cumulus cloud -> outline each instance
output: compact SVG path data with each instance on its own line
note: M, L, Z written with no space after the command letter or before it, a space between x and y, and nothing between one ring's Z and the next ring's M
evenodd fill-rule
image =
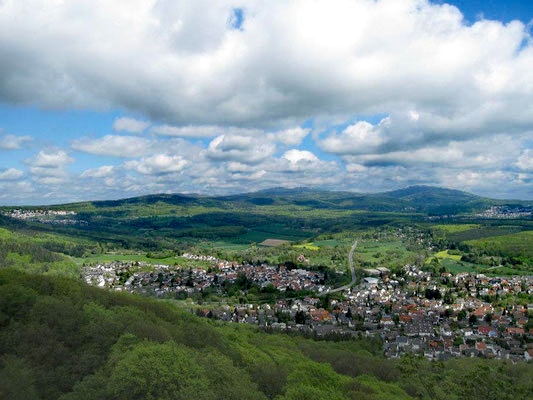
M28 203L29 196L33 195L36 191L30 182L26 181L0 181L0 201L5 202L10 205L19 204L27 205Z
M333 133L320 143L321 147L326 151L338 154L351 154L366 153L372 151L385 142L381 129L390 123L390 119L386 118L381 121L377 126L365 121L360 121L347 127L340 134Z
M158 135L170 136L183 137L193 138L212 137L219 135L225 128L217 126L189 126L179 127L168 125L159 125L161 126L156 126L151 129L151 132Z
M344 172L335 161L330 162L321 160L312 152L305 150L292 149L285 152L280 159L275 162L275 166L271 170L273 173L278 175L278 179L286 183L293 181L305 186L312 184L305 181L314 182L322 181L331 183L333 182L340 183Z
M533 150L529 149L528 149L524 151L523 152L518 159L517 163L516 163L518 167L522 170L527 171L533 171Z
M309 133L311 129L306 129L299 127L295 127L297 128L293 128L280 131L275 134L277 140L287 145L295 146L300 145L303 140Z
M292 149L284 153L282 157L292 163L297 163L302 161L307 162L315 162L319 161L318 159L312 152L303 150Z
M247 188L299 184L377 190L417 183L452 185L485 191L498 187L488 184L489 178L507 188L527 195L531 182L531 133L533 125L533 47L529 26L519 21L504 23L482 19L467 24L458 8L425 0L369 0L253 2L240 3L234 0L132 1L99 2L96 8L93 1L61 2L0 0L0 102L5 104L32 105L42 108L67 109L118 110L141 119L122 117L113 121L114 132L148 133L149 137L113 134L100 137L83 137L71 141L71 149L85 153L129 159L120 165L91 168L79 175L89 181L98 179L121 193L133 194L148 190L215 190L219 192L238 191L239 185ZM28 162L31 177L56 183L67 178L66 166L73 162L65 151L44 151ZM0 150L20 149L29 136L0 135ZM310 141L336 162L324 162L319 151L311 152ZM183 174L187 179L176 181L173 174Z
M453 170L461 168L491 168L495 166L510 168L519 156L523 143L519 140L513 140L509 135L499 135L486 139L465 140L461 142L455 141L437 146L430 146L406 150L358 155L348 155L343 158L352 163L378 166L383 165L398 165L411 166L415 165L442 166Z
M17 169L13 168L7 168L9 169L1 170L0 173L0 181L10 181L20 179L24 174L23 172Z
M248 164L244 164L239 162L231 161L226 164L226 167L227 171L234 173L247 172L252 172L256 170L256 167Z
M98 155L113 156L127 158L140 156L146 154L150 149L152 145L151 141L147 139L133 136L106 135L106 136L96 139L86 138L81 138L73 141L71 145L73 149L87 153Z
M74 161L75 160L71 157L63 150L51 151L42 150L38 153L36 157L28 161L32 167L47 168L53 169L62 167Z
M106 178L112 175L115 171L115 167L111 165L105 165L107 166L103 166L96 168L85 170L80 176L83 178Z
M182 171L188 163L188 161L179 156L164 154L158 154L153 156L140 159L142 160L129 161L124 164L125 168L134 170L142 174L149 175L176 173Z
M3 1L0 12L2 68L0 76L1 99L10 102L38 102L44 106L125 108L148 116L154 120L164 120L184 126L191 124L240 125L270 125L275 121L300 120L321 115L388 112L394 107L412 105L430 110L442 109L444 117L467 116L469 110L481 110L488 99L501 104L500 114L513 110L513 96L520 96L520 104L531 104L532 64L533 52L530 43L523 44L528 37L528 27L517 21L506 24L483 20L467 26L458 8L447 5L436 5L424 0L370 1L365 0L336 2L295 0L276 4L257 2L246 4L246 21L238 31L228 24L236 6L234 1L220 1L215 5L204 0L173 2L169 0L101 3L97 9L90 0L56 4L52 12L38 11L48 9L42 0L23 2ZM522 118L531 122L531 107L523 107L511 115L518 124Z
M230 179L234 181L256 181L260 179L263 179L267 173L267 171L261 169L251 173L234 173L230 175Z
M21 148L22 144L31 140L33 139L29 136L18 136L7 134L9 135L6 135L0 136L0 149L9 150L15 150Z
M116 131L124 131L134 133L141 133L149 127L151 123L144 121L140 120L126 117L116 118L113 124L113 129Z
M264 138L258 138L249 136L229 135L220 135L211 141L206 151L206 156L212 160L233 161L244 163L257 163L273 155L276 149L275 144Z
M63 150L42 150L33 158L26 160L26 162L29 166L29 169L33 179L37 182L47 185L58 185L66 182L68 177L67 166L75 161L75 159L71 157Z

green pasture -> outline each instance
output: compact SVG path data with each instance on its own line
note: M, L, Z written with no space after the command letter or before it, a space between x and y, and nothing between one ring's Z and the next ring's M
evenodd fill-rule
M526 275L531 275L532 271L526 267L519 267L513 268L505 266L489 267L465 262L457 261L448 258L441 261L438 265L445 267L447 271L456 274L461 272L480 273L490 276L503 276Z
M337 239L328 239L326 240L320 240L313 242L313 245L320 247L327 246L333 247L337 246L346 245L347 243L346 241L342 241Z
M407 249L406 245L402 242L398 240L376 241L370 240L368 241L360 241L355 252L354 258L357 262L371 264L377 266L394 267L404 265L413 262L417 256L416 252Z
M312 243L307 243L295 245L292 246L295 248L300 248L313 251L317 251L320 250L320 247L311 242Z
M440 260L445 259L450 259L456 261L460 261L461 259L461 255L457 254L450 254L449 250L444 250L435 254L434 257L435 257Z
M327 239L323 240L319 240L311 242L293 245L294 248L300 248L313 251L318 251L322 248L327 247L344 246L348 245L348 242L335 239Z
M477 224L437 224L439 225L434 225L433 224L432 229L436 230L440 230L445 232L448 233L454 233L466 231L477 228L480 226Z
M479 267L469 263L461 262L458 260L451 258L442 258L439 262L440 266L445 268L448 271L454 274L465 272L474 273L479 271Z

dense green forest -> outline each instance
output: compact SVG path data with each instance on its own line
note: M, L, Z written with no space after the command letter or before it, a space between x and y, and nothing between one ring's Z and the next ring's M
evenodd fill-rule
M67 277L28 274L16 269L5 268L0 270L0 398L13 399L248 399L484 399L529 399L533 394L533 369L530 364L478 359L458 359L446 362L430 362L420 358L408 357L397 360L386 360L379 355L380 344L364 339L339 342L314 340L280 334L267 334L252 327L201 319L168 303L93 288Z

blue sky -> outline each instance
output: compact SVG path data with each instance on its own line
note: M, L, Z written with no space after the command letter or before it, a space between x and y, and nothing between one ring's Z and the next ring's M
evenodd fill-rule
M533 46L531 40L533 1L340 0L336 2L293 0L285 2L223 1L118 0L95 3L89 0L54 4L44 0L5 1L0 4L0 159L0 204L43 204L128 197L150 193L173 192L216 194L236 193L278 186L304 186L360 192L391 190L415 184L445 186L497 198L533 199Z
M533 2L526 0L465 0L443 1L440 0L433 2L439 4L447 3L457 6L462 12L466 19L473 22L481 18L497 20L507 22L517 19L522 21L527 24L533 16Z

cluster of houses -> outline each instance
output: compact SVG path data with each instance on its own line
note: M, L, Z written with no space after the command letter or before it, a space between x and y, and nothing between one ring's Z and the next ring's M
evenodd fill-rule
M242 275L263 287L271 285L281 291L305 289L315 291L316 295L297 299L286 299L264 305L242 304L211 307L200 306L194 312L201 316L239 323L256 324L264 329L298 332L319 337L366 336L379 336L383 341L384 355L393 358L408 353L415 353L431 359L446 359L452 357L481 357L528 361L533 358L533 304L519 305L515 302L503 303L497 301L510 296L528 298L533 294L533 277L526 276L507 278L461 273L457 274L445 273L436 276L407 264L397 275L385 268L365 270L359 284L342 292L342 296L335 298L329 294L330 288L323 285L323 276L319 273L302 269L287 270L284 266L246 265L208 258L201 260L213 262L213 268L184 268L160 265L149 268L141 263L113 263L85 268L85 277L88 283L117 290L154 294L158 296L181 291L192 293L227 281L234 282ZM201 259L196 257L207 257L187 255L191 259Z
M2 214L11 218L22 220L34 221L44 223L58 225L70 225L83 223L73 218L77 215L74 211L58 210L36 209L13 209L11 210L2 212Z
M477 286L486 284L510 294L528 293L533 294L533 277L516 277L511 279L491 278L461 274L454 277L452 286L444 288L454 294L452 304L447 304L441 299L429 299L421 293L423 289L437 287L429 275L413 266L406 266L403 271L406 275L393 284L386 283L387 277L366 279L359 285L346 292L342 301L332 300L329 305L322 304L323 300L317 297L308 297L297 300L282 300L273 305L243 305L213 309L198 309L197 313L203 316L235 322L256 324L267 329L302 332L319 337L352 336L360 335L379 336L383 341L383 353L390 358L400 357L408 352L431 358L443 360L453 357L481 357L528 361L533 358L533 332L529 317L533 312L533 305L514 305L502 308L463 292L463 282L471 279Z
M533 212L533 207L529 206L492 206L488 208L488 209L481 213L475 216L486 218L499 218L506 219L519 218L530 217Z
M245 277L262 288L271 287L280 291L291 290L295 291L304 290L323 292L328 289L323 285L324 273L302 269L287 269L284 265L274 266L265 264L255 265L224 261L208 256L196 256L185 254L184 258L193 260L208 261L213 263L212 268L191 268L178 266L158 265L150 265L140 262L121 262L117 261L93 266L84 267L84 278L88 284L116 290L155 295L159 297L167 297L177 293L186 292L190 294L203 291L207 288L220 286L223 282L234 283L241 277Z

